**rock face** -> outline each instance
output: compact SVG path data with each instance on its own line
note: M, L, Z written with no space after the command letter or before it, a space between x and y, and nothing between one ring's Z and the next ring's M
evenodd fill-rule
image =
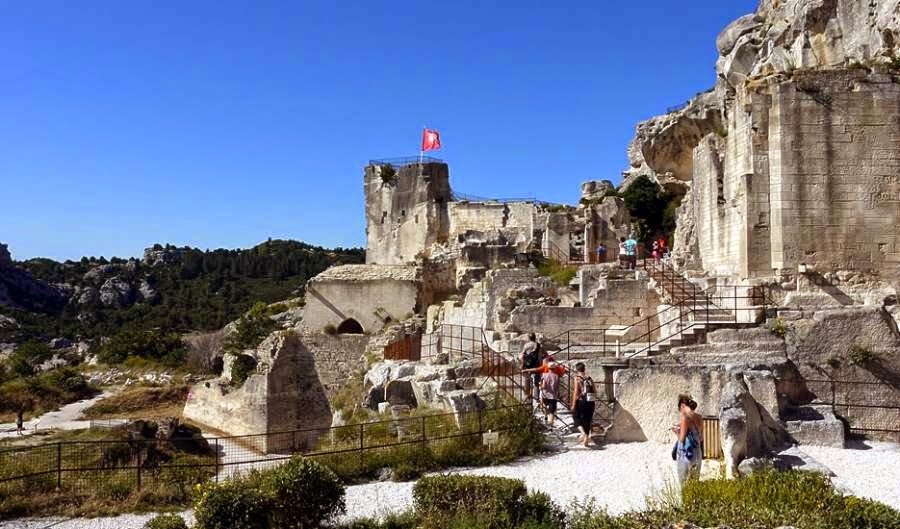
M610 180L593 180L591 181L583 182L581 186L581 200L601 200L607 192L615 190L615 187Z
M29 272L15 266L6 244L0 244L0 305L12 308L38 312L56 312L62 309L66 302L66 298L61 291L53 286L34 278Z
M799 264L817 265L817 273L859 271L889 279L900 275L895 257L900 238L894 228L898 215L893 198L898 193L896 148L900 132L900 71L894 57L900 56L900 17L897 0L763 0L756 13L742 17L725 28L716 41L720 56L716 66L719 78L713 90L695 97L684 107L638 125L634 139L628 150L630 165L623 187L642 173L671 189L686 192L679 214L674 248L678 264L710 274L735 278L771 277L796 271Z
M116 276L105 281L99 290L99 298L101 303L105 305L120 308L132 304L135 298L135 291L131 284L120 277Z

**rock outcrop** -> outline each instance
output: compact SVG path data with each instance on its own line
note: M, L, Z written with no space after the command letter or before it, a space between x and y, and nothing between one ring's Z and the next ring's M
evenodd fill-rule
M0 244L0 306L37 312L54 313L62 309L66 302L66 298L60 290L49 284L35 278L27 271L15 265L5 244Z
M747 458L768 456L788 442L789 436L777 419L777 414L774 418L768 409L755 400L747 383L747 377L752 375L745 372L732 372L729 376L729 380L723 389L719 405L719 420L722 447L726 465L726 477L730 479L736 476L740 463Z

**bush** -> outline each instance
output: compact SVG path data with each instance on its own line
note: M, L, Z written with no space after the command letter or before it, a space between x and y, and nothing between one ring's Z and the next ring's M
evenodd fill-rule
M27 377L34 374L37 366L51 358L52 351L48 344L34 340L31 340L17 347L10 358L10 367L13 374L23 377Z
M855 344L851 347L849 354L850 360L854 365L863 367L879 359L879 354L863 347Z
M233 332L225 340L224 351L236 354L248 349L256 348L261 342L276 326L276 322L270 318L267 305L263 302L256 302L238 321Z
M172 514L166 514L157 516L149 521L146 525L146 529L188 529L187 525L180 516Z
M577 267L564 265L554 259L547 259L537 267L539 275L551 278L557 285L564 286L568 286L577 273Z
M423 527L437 528L449 525L454 519L465 518L469 523L483 525L488 528L504 528L513 527L521 520L523 512L523 503L527 493L527 489L521 480L482 476L452 475L423 477L413 487L414 504L417 512L421 518Z
M267 529L270 506L268 499L254 484L245 479L236 479L217 484L208 484L202 487L201 492L195 504L195 516L197 529Z
M252 356L240 354L236 356L232 364L231 371L231 383L235 386L242 386L247 379L255 372L257 366L257 362Z
M99 360L108 364L119 364L132 357L161 362L167 365L176 366L182 362L186 353L185 347L179 334L175 333L166 333L155 329L153 330L124 330L112 336L108 342L100 348L98 355Z
M700 526L727 525L735 529L792 525L798 527L814 527L823 529L900 527L900 513L878 502L852 497L843 497L835 491L827 478L819 474L806 472L769 470L752 474L741 480L724 480L690 481L683 489L683 517Z
M264 473L261 484L263 491L270 499L273 520L279 529L312 529L320 526L321 522L327 521L345 510L344 487L334 473L326 467L310 459L295 455L288 463Z

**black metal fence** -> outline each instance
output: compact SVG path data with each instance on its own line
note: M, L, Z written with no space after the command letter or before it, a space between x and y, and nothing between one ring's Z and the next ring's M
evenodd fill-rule
M187 496L191 487L200 482L219 479L238 472L272 467L295 455L324 459L340 475L356 475L376 471L389 463L398 450L420 449L425 450L458 449L461 441L470 447L481 447L484 433L520 431L532 427L533 417L531 407L515 404L510 406L496 401L494 407L466 412L397 417L387 420L322 428L198 439L150 440L99 440L69 441L0 450L0 491L10 495L57 491L64 491L79 495L100 491L113 496L127 496L131 490L158 485Z
M854 381L827 379L806 379L805 383L808 390L814 395L814 400L809 404L830 406L836 415L846 421L851 434L862 436L900 440L900 389L897 385L879 381Z

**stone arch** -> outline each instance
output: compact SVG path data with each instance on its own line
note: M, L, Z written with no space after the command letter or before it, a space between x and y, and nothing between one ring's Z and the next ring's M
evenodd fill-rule
M364 334L364 330L361 324L356 320L352 318L348 318L341 322L337 329L337 334Z

